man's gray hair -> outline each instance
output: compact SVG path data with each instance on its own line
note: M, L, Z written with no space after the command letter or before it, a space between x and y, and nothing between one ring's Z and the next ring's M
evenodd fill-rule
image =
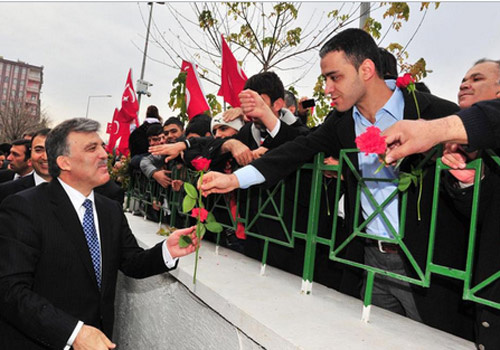
M298 106L297 101L295 96L292 92L287 90L288 91L285 91L284 99L286 108L289 108L290 106L294 106L297 110Z
M500 84L500 60L494 60L485 58L481 58L483 59L480 59L474 63L474 66L482 63L486 63L488 62L495 63L497 66L499 73L499 79L497 83Z
M51 130L47 136L46 143L45 141L48 161L49 173L54 179L60 175L61 170L57 164L57 158L62 155L69 155L70 151L67 139L68 135L72 132L80 132L85 133L98 132L100 125L98 122L90 119L82 118L75 118L64 121Z

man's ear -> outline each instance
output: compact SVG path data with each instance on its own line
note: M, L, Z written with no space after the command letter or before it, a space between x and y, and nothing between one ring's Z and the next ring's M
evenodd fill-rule
M65 155L61 155L57 157L56 162L59 168L63 171L67 171L71 170L71 165L69 160L68 157L64 156Z
M365 59L360 66L358 71L361 73L361 77L365 80L368 80L377 75L376 67L375 66L374 62L370 59Z
M500 91L497 91L496 94L496 98L500 98Z
M272 108L274 113L277 114L283 107L284 109L285 103L283 98L279 98L273 103Z

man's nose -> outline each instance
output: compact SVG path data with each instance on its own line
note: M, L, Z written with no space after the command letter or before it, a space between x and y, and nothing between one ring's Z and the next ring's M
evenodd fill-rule
M460 90L465 90L470 88L470 83L467 81L463 82L460 85Z
M334 89L334 84L330 83L326 83L325 86L325 95L331 95L333 93Z

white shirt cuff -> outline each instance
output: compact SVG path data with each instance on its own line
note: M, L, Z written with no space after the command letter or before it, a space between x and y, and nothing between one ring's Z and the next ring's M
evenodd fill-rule
M168 250L167 245L167 241L165 240L163 245L162 246L162 254L165 264L169 269L174 268L178 258L173 258Z
M275 137L278 133L280 129L281 122L280 119L278 119L276 124L272 131L266 128L267 131L272 138L276 138Z
M64 349L65 350L69 350L72 346L79 332L83 326L84 323L82 321L78 321L78 322L75 328L67 342L67 344Z
M260 184L265 182L265 178L253 165L248 165L235 171L234 174L237 178L241 189L245 189L253 185Z

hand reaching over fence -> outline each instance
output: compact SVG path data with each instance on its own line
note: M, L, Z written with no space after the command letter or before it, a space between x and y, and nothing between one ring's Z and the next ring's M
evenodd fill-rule
M198 183L198 187L200 190L203 196L207 196L213 193L226 193L238 188L239 188L239 183L237 177L233 174L225 174L217 172L207 172L203 177L202 183Z
M171 160L176 158L180 153L186 149L186 146L184 142L175 142L177 143L170 144L166 144L154 146L149 147L149 152L154 155L167 155L165 162L167 162Z
M257 159L264 155L268 150L268 148L262 146L252 151L253 159Z
M254 158L253 154L249 147L239 141L235 139L230 139L223 144L222 148L222 152L231 152L232 156L237 162L240 166L244 166L250 163Z
M456 179L465 184L471 184L474 182L475 170L473 169L465 169L467 160L472 160L476 158L479 152L466 153L462 147L462 146L456 143L448 143L445 144L442 158L442 162L454 170L450 170L450 172Z

